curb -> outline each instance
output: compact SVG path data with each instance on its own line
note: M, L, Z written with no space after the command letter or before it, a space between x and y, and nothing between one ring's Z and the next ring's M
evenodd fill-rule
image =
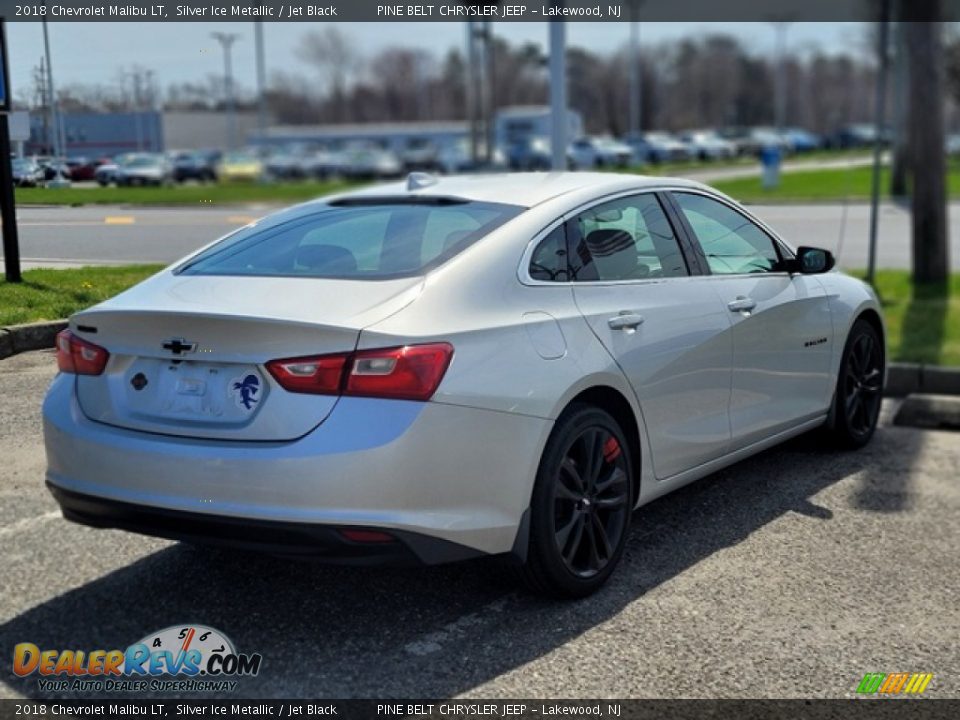
M884 395L895 397L904 397L908 395L917 394L960 395L960 368L932 366L922 364L900 363L891 363L888 368L887 380Z
M49 349L54 347L57 333L67 327L68 320L58 320L58 321L31 323L0 328L0 359L31 350Z
M960 395L960 367L944 367L905 363L889 363L887 381L883 395L890 397L904 397L913 394ZM0 359L26 351L54 348L56 334L68 326L68 320L24 324L0 328Z

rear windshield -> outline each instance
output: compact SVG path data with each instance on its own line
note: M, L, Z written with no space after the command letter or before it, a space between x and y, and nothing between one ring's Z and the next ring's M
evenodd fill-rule
M520 213L524 208L511 205L460 201L403 201L377 202L362 201L326 206L314 214L268 228L244 228L190 260L177 271L182 275L208 275L287 276L352 279L389 279L423 274L453 257L475 242Z

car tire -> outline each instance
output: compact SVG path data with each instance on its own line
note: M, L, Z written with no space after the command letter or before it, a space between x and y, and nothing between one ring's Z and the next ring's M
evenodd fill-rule
M885 373L885 354L882 340L879 333L873 324L862 318L855 322L847 338L841 359L829 425L830 437L838 447L846 449L857 449L866 445L874 434L879 416Z
M566 410L557 421L544 450L533 489L530 510L530 530L526 561L520 566L520 576L526 586L536 593L557 598L575 598L587 596L601 587L615 568L624 550L633 506L633 466L630 445L617 421L601 408L576 403Z

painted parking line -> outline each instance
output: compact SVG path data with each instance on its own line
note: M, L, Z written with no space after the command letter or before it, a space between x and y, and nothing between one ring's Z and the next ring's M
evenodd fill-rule
M136 221L135 217L131 216L105 216L103 223L109 225L133 225Z
M238 215L231 215L226 218L227 223L232 223L247 224L255 222L258 219L252 216Z

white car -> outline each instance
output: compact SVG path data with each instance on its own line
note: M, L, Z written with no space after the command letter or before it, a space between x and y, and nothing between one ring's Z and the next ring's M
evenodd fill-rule
M734 158L737 154L737 149L735 144L721 137L714 131L701 130L697 131L690 131L680 134L680 140L687 144L693 156L701 160L717 160Z
M525 173L435 179L419 173L402 182L319 199L276 213L230 234L112 299L74 315L57 341L59 369L43 405L48 485L70 521L167 537L354 562L400 561L434 563L488 555L504 556L536 590L565 597L586 595L601 586L621 558L635 507L796 435L818 429L839 445L858 448L870 440L876 426L885 374L884 326L877 297L865 283L835 271L829 251L792 246L734 201L694 181L600 173Z
M631 164L634 153L632 148L626 144L609 137L584 137L576 140L570 144L567 153L569 166L574 169L593 169L601 167L616 168L625 168Z

